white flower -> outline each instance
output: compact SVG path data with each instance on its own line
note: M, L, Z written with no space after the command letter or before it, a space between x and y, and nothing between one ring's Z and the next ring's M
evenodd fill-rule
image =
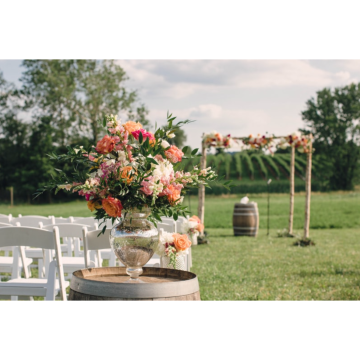
M77 154L80 150L81 149L78 149L74 148L75 153Z
M174 138L175 136L174 132L173 134L172 132L171 135L169 130L166 134L167 137L170 138Z
M113 159L109 160L107 160L106 163L107 167L108 166L115 164L115 160Z
M163 148L167 148L171 146L170 145L166 140L162 140L161 145Z
M118 161L124 163L127 161L126 156L126 155L125 151L119 150L117 152L118 155L117 156Z
M155 179L155 181L159 180L164 177L166 178L164 179L169 179L174 174L173 165L167 160L165 160L157 165L153 164L154 166L153 175Z

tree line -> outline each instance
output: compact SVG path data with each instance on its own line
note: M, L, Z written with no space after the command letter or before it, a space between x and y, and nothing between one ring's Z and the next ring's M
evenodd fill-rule
M82 145L86 147L95 144L103 135L101 121L105 114L120 114L123 120L139 121L146 129L151 130L149 111L141 101L136 90L129 90L125 85L128 77L124 70L113 60L23 60L22 65L23 71L18 88L6 81L0 68L0 201L10 197L6 189L13 186L17 200L31 202L33 193L48 182L53 171L53 165L47 155L54 152L58 154L65 153L67 146ZM360 84L353 84L332 89L324 88L306 102L305 109L301 114L305 127L299 131L314 135L315 160L317 164L317 175L328 190L352 190L360 178ZM265 173L266 169L260 156L253 154L251 161L244 152L243 158L234 157L233 163L225 156L226 168L230 173L229 165L240 171L243 162L252 168L254 162ZM187 136L181 129L171 141L180 147L184 145ZM56 164L64 171L72 171L67 164ZM48 198L41 198L36 201L51 201L51 194L47 194ZM269 159L268 167L275 168ZM63 199L72 195L62 194ZM279 150L284 153L289 150Z

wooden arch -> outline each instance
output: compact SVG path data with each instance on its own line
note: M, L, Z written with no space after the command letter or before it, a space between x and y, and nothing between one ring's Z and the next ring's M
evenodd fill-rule
M305 241L309 237L310 215L311 187L312 151L313 153L312 144L312 135L309 135L310 139L309 150L307 153L307 161L306 166L305 185L306 195L305 208L304 229L304 233L303 237ZM293 234L293 224L294 204L294 200L295 166L295 148L293 145L291 149L290 178L290 202L289 217L288 230L289 234ZM204 223L205 205L205 186L200 184L198 194L198 216L203 224ZM205 170L206 166L206 152L209 147L205 145L204 137L203 135L202 146L202 154L200 162L200 168ZM231 139L238 140L242 140L247 138L244 137L235 137ZM272 139L279 139L285 137L277 136Z

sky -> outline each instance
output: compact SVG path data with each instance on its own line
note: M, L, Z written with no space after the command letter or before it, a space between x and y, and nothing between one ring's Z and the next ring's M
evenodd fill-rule
M132 90L137 90L141 103L145 104L149 111L149 118L153 124L165 125L167 110L180 120L190 119L196 121L183 127L188 137L187 144L193 148L200 147L202 134L215 130L225 135L230 134L237 137L260 134L286 135L304 126L300 112L306 109L306 100L316 96L316 92L326 87L332 88L360 81L360 60L117 60L118 64L123 67L129 78L125 86ZM0 69L4 75L5 79L20 85L19 79L22 73L21 60L0 60Z

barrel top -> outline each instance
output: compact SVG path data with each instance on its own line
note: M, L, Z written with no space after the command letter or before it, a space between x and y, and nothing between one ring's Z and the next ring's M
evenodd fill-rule
M74 290L85 294L111 297L134 298L168 297L191 294L199 290L198 281L197 276L193 273L185 271L164 268L148 267L143 267L143 273L140 277L141 283L127 283L130 277L126 273L126 267L103 267L99 268L91 268L79 270L74 272L71 280L70 288Z

